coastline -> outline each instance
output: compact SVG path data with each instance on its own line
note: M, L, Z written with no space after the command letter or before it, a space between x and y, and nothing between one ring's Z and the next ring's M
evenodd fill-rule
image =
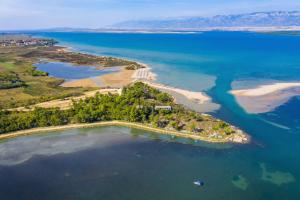
M156 80L156 73L151 72L151 68L147 65L142 63L138 63L140 66L132 70L126 68L127 64L131 62L137 63L135 61L125 60L126 65L120 66L115 66L120 68L120 70L109 74L105 74L98 77L91 77L95 79L99 77L99 81L103 83L102 89L95 90L78 97L70 99L71 98L58 99L33 105L28 108L22 107L11 109L13 111L31 111L34 107L53 108L58 108L62 110L68 109L72 104L72 99L77 100L92 96L97 92L101 93L105 90L104 87L115 90L112 92L120 93L121 88L135 82L143 82L161 91L169 91L176 102L182 104L181 102L177 102L178 94L179 94L196 103L202 105L212 100L201 92L195 92L172 87L153 82ZM233 126L231 126L237 133L233 135L227 135L217 138L215 134L209 135L200 135L193 132L186 131L178 131L171 129L154 128L149 124L132 123L123 121L109 121L105 122L101 122L89 124L70 124L64 126L37 128L19 131L6 134L0 136L0 139L20 136L23 135L31 134L43 131L48 131L59 130L69 128L79 128L97 126L112 126L117 125L138 128L168 135L209 142L226 143L224 142L245 143L249 142L249 137L239 129ZM78 82L83 81L87 84L90 84L90 78L77 80ZM67 47L59 47L57 51L65 51ZM77 81L72 81L70 87L76 87L73 84ZM94 87L98 89L102 87Z
M125 69L125 66L121 66L119 71L94 77L87 78L76 80L64 82L61 86L66 87L93 87L97 88L106 87L121 88L135 82L140 81L145 83L157 89L168 93L173 96L177 96L180 95L184 97L188 100L193 104L201 105L206 105L210 108L203 110L201 109L197 111L203 112L207 112L218 109L220 106L211 102L211 98L203 92L197 92L169 86L162 84L156 82L157 78L157 74L155 74L147 64L135 61L133 61L144 67L136 70L129 70ZM174 97L178 101L179 103L179 98ZM195 109L195 105L191 106ZM181 100L180 103L185 102ZM179 95L173 95L177 93Z
M95 81L100 81L102 87L117 87L121 88L131 83L132 83L132 76L134 72L134 70L126 70L124 65L119 71L95 77Z
M159 90L170 93L175 93L179 94L196 103L200 105L207 104L211 102L211 98L208 96L203 92L196 92L173 87L169 86L159 83L155 82L157 79L157 74L156 74L150 70L152 69L147 65L139 62L137 63L145 67L137 70L132 71L132 73L126 73L116 72L99 76L99 80L100 78L105 84L104 86L118 87L122 87L135 82L139 81L144 83ZM131 70L127 70L123 68L123 71L129 71ZM118 81L122 82L118 84ZM123 76L121 75L125 75L125 77Z
M203 114L213 112L219 109L220 105L211 101L213 100L203 92L196 92L182 89L176 88L161 84L152 82L149 85L163 92L167 93L173 97L175 102L184 106L187 108ZM145 81L144 81L143 82L147 84L149 83ZM156 85L160 85L157 88Z
M238 136L240 138L233 138L230 140L227 138L211 138L187 133L183 133L178 131L168 130L157 128L152 127L145 124L136 123L121 121L104 121L102 122L91 123L79 124L71 124L59 126L43 127L35 128L24 130L17 131L9 133L4 134L0 134L0 140L15 138L17 137L31 135L44 132L58 131L63 130L69 129L84 128L88 128L106 126L121 126L130 128L134 128L143 130L155 132L155 133L168 135L170 136L196 140L212 143L229 143L227 142L244 144L250 142L249 136L244 133Z
M172 93L176 93L183 96L197 104L201 105L206 104L210 104L211 110L217 109L220 107L216 104L211 103L211 98L203 92L197 92L173 87L165 85L155 82L157 79L157 74L155 74L150 66L141 62L133 61L144 67L136 70L126 70L125 66L121 66L119 71L106 74L95 77L87 78L62 83L62 87L117 87L121 88L134 82L139 81L143 82L157 89L162 90L166 92L170 91ZM74 52L72 47L66 46L56 45L61 48L62 51Z
M155 82L157 75L151 71L151 68L147 65L141 62L137 63L145 67L135 70L127 70L125 66L119 67L121 70L110 73L94 77L79 79L77 80L67 81L61 84L62 87L68 87L72 88L77 87L86 87L95 88L95 91L87 92L82 96L71 98L75 100L81 99L85 97L89 97L97 92L103 93L107 93L107 89L108 90L113 93L120 93L119 89L120 91L123 87L136 82L142 82L161 91L169 94L173 97L176 102L196 111L203 113L213 111L218 109L219 105L211 102L211 98L202 92L196 92L173 87L165 85ZM58 107L62 109L67 109L71 104L71 99L59 99L57 100L53 100L40 103L30 106L31 108L35 107L39 107L48 108ZM28 111L23 107L17 107L19 108L9 109L11 110Z
M191 100L194 101L198 102L199 104L203 104L209 101L211 101L211 98L204 94L205 93L200 92L196 92L182 89L169 86L168 86L161 84L153 82L146 81L142 81L147 84L149 84L148 85L158 89L174 91L175 92L181 94Z
M133 70L126 70L124 65L117 71L111 72L111 73L98 76L85 78L76 80L68 81L64 82L61 86L66 87L93 87L97 88L106 87L116 87L120 88L125 86L131 83L132 82L132 78L131 78L134 72Z
M300 94L300 82L280 82L276 83L268 84L257 86L256 88L246 89L232 90L228 92L233 95L240 106L244 108L244 110L248 113L256 114L269 112L275 109L279 106L287 102L291 98Z

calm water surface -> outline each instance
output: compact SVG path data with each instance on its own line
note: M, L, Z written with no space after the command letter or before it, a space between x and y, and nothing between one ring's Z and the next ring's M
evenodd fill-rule
M94 77L114 72L120 70L116 67L117 68L111 68L99 70L92 66L79 66L68 63L58 62L42 62L34 64L38 70L41 70L49 73L50 76L54 76L55 77L64 79L68 81L72 80L88 78Z
M14 139L0 144L0 199L201 199L224 199L228 200L243 199L300 199L300 144L300 102L299 97L292 98L289 102L268 113L253 115L245 113L228 92L235 81L256 80L260 83L271 80L286 81L300 81L300 37L267 35L254 33L232 32L209 32L199 34L113 34L91 33L39 33L39 35L54 38L76 50L96 54L129 58L149 64L158 75L159 82L191 90L207 92L221 107L210 114L239 126L252 136L253 142L248 145L234 145L230 147L222 145L213 146L203 143L195 145L173 142L166 140L152 140L156 136L145 137L135 135L146 132L117 127L72 130L51 134ZM198 178L205 181L205 186L200 189L191 183Z

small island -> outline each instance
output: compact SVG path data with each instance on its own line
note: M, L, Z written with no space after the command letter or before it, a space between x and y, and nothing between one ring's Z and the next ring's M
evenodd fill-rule
M249 137L241 130L223 121L206 114L202 114L178 104L172 96L160 90L161 86L143 81L135 80L120 88L68 87L62 87L63 80L53 77L49 77L47 73L36 69L33 64L44 59L71 63L79 65L87 65L99 68L123 66L123 70L132 72L145 68L145 65L132 61L116 58L92 55L67 51L64 47L54 46L55 42L50 42L46 45L39 44L16 46L10 45L0 47L0 96L6 97L0 100L1 109L0 114L0 139L14 137L43 131L82 127L118 125L138 128L169 135L203 141L225 143L223 142L245 143L249 142Z

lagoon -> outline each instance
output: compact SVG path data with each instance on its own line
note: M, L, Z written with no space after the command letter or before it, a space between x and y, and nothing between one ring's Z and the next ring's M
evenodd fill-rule
M74 65L70 63L58 62L42 62L35 64L38 70L44 71L49 73L49 75L55 77L65 79L66 81L75 80L94 77L118 71L120 69L117 67L113 68L101 69L97 69L96 66L82 66Z

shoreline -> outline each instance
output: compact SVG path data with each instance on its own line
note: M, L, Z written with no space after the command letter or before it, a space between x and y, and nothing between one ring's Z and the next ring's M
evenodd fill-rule
M274 83L262 85L257 86L256 88L244 89L232 90L228 92L233 95L239 105L248 113L255 114L264 113L272 111L278 107L289 101L291 98L300 94L300 82L277 82L279 83Z
M186 98L199 105L203 105L210 104L211 109L208 111L218 109L219 107L218 105L211 102L212 101L211 97L210 97L203 92L197 92L169 86L156 82L157 78L157 74L154 73L149 65L135 60L125 59L128 60L133 61L140 65L144 67L136 70L126 70L124 65L119 71L94 77L87 78L63 83L62 86L67 87L83 86L98 87L119 87L121 88L134 82L139 81L143 82L157 89L161 89L161 90L174 92L185 97ZM67 51L73 51L72 47L62 46L56 45ZM103 54L98 56L104 56ZM175 101L177 99L174 97Z
M125 69L125 66L120 67L120 70L115 72L94 77L85 78L81 79L64 82L61 86L66 87L116 87L121 88L130 84L138 81L143 82L159 90L166 92L172 93L176 93L183 96L188 100L199 105L210 104L211 109L210 110L214 110L219 108L219 106L212 103L212 99L207 95L203 92L198 92L187 90L166 85L156 82L157 78L157 74L154 73L148 65L140 62L136 62L144 67L136 70L129 70Z
M138 81L146 84L164 92L168 91L175 101L176 102L181 104L178 95L182 95L188 100L198 105L202 105L211 101L211 98L205 95L204 93L191 91L173 87L154 82L157 75L151 71L151 69L147 64L127 59L126 62L134 62L141 66L141 67L134 70L126 69L126 65L120 66L118 71L94 77L86 78L64 83L65 84L69 83L68 87L78 87L82 82L87 85L91 86L91 83L100 83L101 87L97 90L92 91L75 99L81 99L90 96L98 91L102 93L103 88L114 88L119 94L122 87L129 85ZM242 131L236 127L232 126L233 129L237 132L236 134L219 138L214 138L214 136L198 135L192 132L171 130L167 129L155 128L150 125L133 123L121 121L112 121L110 122L101 122L90 124L71 124L64 126L54 127L38 128L25 130L9 133L4 136L0 136L0 139L3 138L29 134L41 131L47 131L65 129L65 128L88 127L97 125L100 126L118 125L130 127L134 127L174 136L210 142L217 142L222 143L226 142L243 143L248 142L249 137ZM11 110L29 111L36 107L50 108L57 107L63 110L68 109L72 103L72 99L68 98L64 98L66 99L54 100L34 105L29 108L20 107ZM72 52L70 47L60 46L56 46L59 48L55 51L65 51Z
M244 138L240 140L232 138L230 141L229 139L211 138L198 135L194 135L187 133L183 133L178 131L168 130L157 128L152 127L145 124L136 123L121 121L104 121L102 122L91 123L79 124L71 124L59 126L41 127L23 130L12 132L10 133L0 134L0 140L10 139L22 136L26 136L45 132L58 131L70 129L85 128L90 128L110 126L119 126L149 131L156 133L183 138L197 140L212 143L230 143L245 144L250 142L250 137L244 133L238 137Z
M202 92L196 92L188 90L186 90L169 86L164 85L159 83L146 81L141 81L155 88L164 90L168 90L173 91L182 95L186 97L190 100L192 100L198 102L199 104L203 104L211 101L211 98L206 95Z
M141 129L163 134L185 138L217 143L225 143L229 142L236 143L248 143L250 139L247 134L236 127L231 126L236 132L236 134L230 135L226 135L222 137L216 137L215 134L209 135L200 135L193 132L186 131L178 131L171 129L154 128L149 124L132 123L123 121L108 121L104 122L100 122L88 124L69 124L64 126L42 127L18 131L0 135L0 139L10 138L23 135L27 135L44 131L50 131L61 130L71 128L79 128L99 126L123 126ZM150 86L163 91L165 90L180 94L188 99L196 102L202 105L207 102L210 102L210 98L201 92L195 92L165 85L153 82L150 82L156 80L156 74L152 72L150 67L143 63L137 63L143 67L133 70L126 69L127 63L134 62L129 60L124 60L126 61L124 66L120 66L120 71L98 76L102 78L107 77L106 87L118 87L114 89L119 93L121 88L137 81L144 82ZM39 107L50 108L57 107L63 110L70 107L72 100L71 98L66 98L62 99L58 99L34 105L29 108L21 107L10 110L28 111L35 107ZM77 99L85 98L97 92L97 89L89 93L79 97ZM57 51L66 51L66 47L59 47ZM112 84L115 83L120 84L119 80L123 80L122 85L117 86ZM175 101L176 101L177 96L172 95ZM100 92L106 89L100 89ZM126 74L121 74L126 71Z
M242 96L261 96L276 92L287 89L295 87L300 87L300 82L280 82L276 83L263 85L261 85L255 88L249 89L231 90L230 93L235 95Z
M110 73L97 76L91 77L69 81L64 82L64 83L60 85L63 87L92 87L96 88L111 87L116 87L120 88L125 86L133 82L131 77L135 71L131 70L127 70L126 71L125 66L118 66L119 70Z
M203 92L196 92L173 87L153 82L141 81L146 84L170 95L174 98L174 101L178 104L180 104L187 108L203 114L213 112L219 109L220 105L211 101L213 100Z

